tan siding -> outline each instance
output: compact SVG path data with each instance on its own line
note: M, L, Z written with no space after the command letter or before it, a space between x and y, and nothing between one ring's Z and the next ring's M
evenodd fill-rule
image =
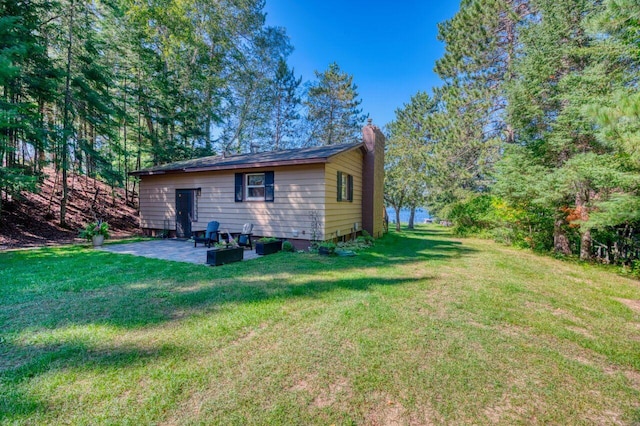
M360 230L362 225L362 160L363 156L361 150L354 150L335 156L325 167L325 173L326 189L325 200L326 210L325 239L333 238L337 236L338 230L341 235L346 235L353 232L356 221ZM353 197L353 202L343 201L337 202L337 172L339 171L352 175L354 184Z
M140 183L140 224L142 228L163 229L165 220L169 220L171 229L175 229L175 187L165 187L156 180L146 179L142 179Z
M215 172L206 172L149 176L143 176L140 188L140 206L141 226L145 228L162 229L164 220L171 220L172 230L175 226L175 189L201 188L201 195L198 199L198 222L193 224L194 229L204 229L208 221L215 220L220 222L222 231L239 232L244 223L254 223L254 235L265 235L283 238L293 238L293 229L299 232L298 239L310 239L310 221L309 212L313 210L324 211L325 195L324 174L323 165L302 166ZM274 170L275 198L273 203L247 201L239 203L234 202L235 187L234 172L254 172Z

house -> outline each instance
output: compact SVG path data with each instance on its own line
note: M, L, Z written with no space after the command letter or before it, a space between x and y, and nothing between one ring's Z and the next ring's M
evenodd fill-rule
M208 221L217 220L223 232L240 232L244 223L253 223L255 236L270 236L287 239L300 248L308 247L311 241L339 240L352 237L364 229L376 238L383 234L384 137L381 131L370 122L363 129L363 142L356 143L226 156L213 156L177 162L136 171L130 174L140 177L140 225L146 235L154 235L163 232L180 237L188 237L198 230L204 230Z

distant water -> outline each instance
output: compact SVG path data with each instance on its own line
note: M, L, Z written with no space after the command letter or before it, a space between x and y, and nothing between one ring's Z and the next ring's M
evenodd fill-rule
M431 218L427 210L423 209L416 209L414 221L415 224L423 223L425 219ZM400 209L400 223L408 223L410 214L410 209ZM389 217L389 222L394 224L395 218L395 210L391 207L387 207L387 213Z

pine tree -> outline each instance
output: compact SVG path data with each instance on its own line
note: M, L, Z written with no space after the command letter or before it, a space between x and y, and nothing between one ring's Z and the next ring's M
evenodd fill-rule
M627 262L638 255L638 230L640 226L640 164L640 96L638 92L638 83L640 76L640 4L635 0L610 0L605 2L601 12L590 21L588 28L596 37L591 49L598 56L598 61L590 65L587 71L596 79L610 82L611 89L592 99L586 114L597 123L596 138L610 154L611 159L607 169L597 175L604 177L604 189L593 202L593 206L587 221L581 226L594 231L594 241L598 246L598 254L608 262Z
M543 0L538 2L538 20L533 21L523 34L523 53L517 67L518 76L510 91L510 120L518 130L517 137L535 159L547 169L538 181L546 183L540 188L540 203L555 206L554 233L554 250L564 254L571 254L569 235L577 228L570 223L572 217L585 222L600 190L588 164L594 160L592 153L607 154L596 138L591 120L585 115L584 110L591 100L610 89L610 79L601 79L601 72L586 72L596 56L590 54L593 41L585 29L586 17L591 16L597 11L597 5L592 1L562 2ZM591 230L583 226L580 230L581 258L588 259L591 255Z
M296 134L297 125L300 118L299 108L301 100L298 92L303 77L296 78L294 70L289 68L285 60L281 58L278 62L278 64L272 86L272 103L271 119L267 129L267 137L273 150L277 150L292 147L293 143L292 139Z
M519 28L531 15L531 0L469 0L461 2L460 11L451 19L439 25L438 38L445 43L445 54L436 63L435 71L443 78L446 84L442 90L453 89L455 96L464 98L465 102L464 109L484 109L483 113L486 124L487 139L498 137L508 142L513 142L514 136L512 127L505 119L506 100L505 95L505 86L513 77L513 66L516 59L520 33ZM481 100L485 101L479 104L471 101Z
M433 114L433 138L437 143L432 153L434 167L430 184L429 204L430 210L442 217L449 217L454 208L460 211L466 203L472 203L475 198L488 191L492 183L491 174L500 154L500 144L514 142L514 130L505 117L507 84L513 76L513 68L519 42L519 27L530 15L530 2L526 0L472 0L462 2L460 10L453 18L439 25L438 38L445 43L445 55L437 61L435 71L446 81L443 86L435 90L440 103L437 113Z
M48 2L24 2L12 0L7 0L0 3L0 172L0 213L3 196L18 196L22 190L34 191L37 187L37 176L43 165L42 157L48 146L49 135L51 131L44 119L45 104L55 99L59 73L47 54L47 45L46 34L49 27L44 18L52 5ZM26 158L23 153L33 151L33 158Z
M312 83L308 90L307 98L304 103L307 108L307 121L310 127L309 143L313 145L327 145L351 142L359 138L361 129L366 117L359 108L361 101L358 97L357 87L353 82L353 76L341 71L338 64L334 62L323 72L315 72L317 81Z

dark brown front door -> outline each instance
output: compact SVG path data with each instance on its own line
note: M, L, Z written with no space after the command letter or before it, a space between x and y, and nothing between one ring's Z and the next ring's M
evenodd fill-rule
M193 190L182 190L178 189L176 192L176 233L177 237L186 238L191 237L191 224L193 217L193 197L194 195Z

